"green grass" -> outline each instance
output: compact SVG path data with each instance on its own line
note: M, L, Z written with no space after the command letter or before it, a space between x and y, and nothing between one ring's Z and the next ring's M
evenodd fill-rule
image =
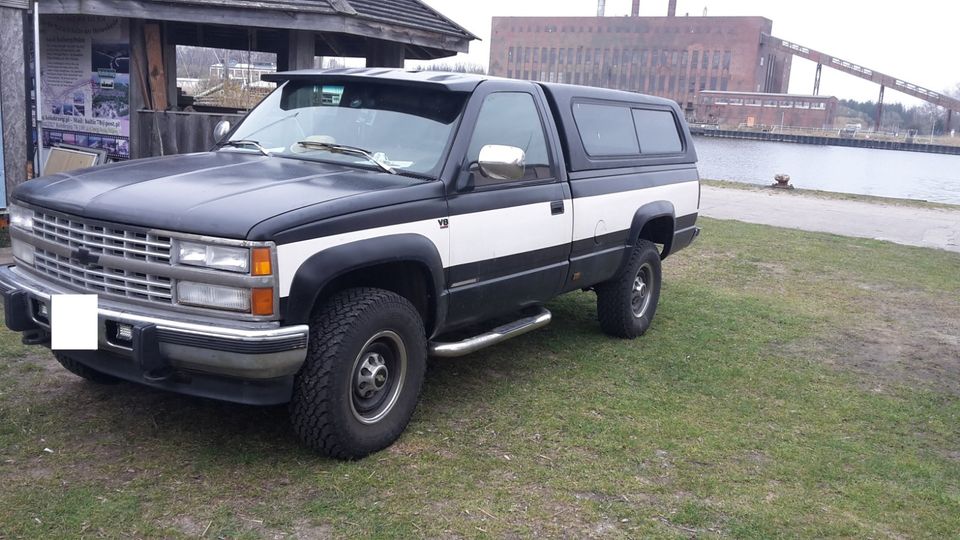
M48 355L20 346L9 332L0 339L0 537L134 536L271 538L280 535L358 537L502 537L506 536L635 537L956 537L960 521L960 401L949 382L959 380L958 348L948 332L960 326L960 257L943 251L704 219L704 234L695 246L667 260L661 304L651 331L641 339L622 342L599 333L592 293L576 293L552 302L552 326L463 359L432 361L421 404L402 439L390 449L358 462L338 463L302 451L287 428L284 408L252 408L166 394L130 385L97 388L63 373ZM846 362L887 341L893 344L925 328L942 330L944 349L923 349L875 367ZM939 378L912 377L917 366L928 361L944 366Z
M777 190L778 193L785 193L800 196L814 196L827 199L857 201L890 205L952 210L960 210L960 205L926 201L922 200L865 195L828 191L807 189L795 189L793 190ZM702 179L702 184L713 187L754 191L765 191L767 186L756 184L726 180Z

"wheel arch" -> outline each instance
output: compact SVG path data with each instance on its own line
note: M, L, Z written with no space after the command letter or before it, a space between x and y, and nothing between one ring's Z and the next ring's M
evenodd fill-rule
M443 289L443 265L439 252L431 240L419 234L399 234L357 241L323 250L310 256L295 272L283 312L285 321L291 324L302 324L308 322L311 314L317 305L337 292L347 288L364 286L380 288L394 292L410 300L421 314L428 338L446 316Z
M630 231L629 241L633 247L641 240L647 240L664 246L660 256L662 260L670 254L674 237L675 223L675 207L670 201L655 201L646 204L637 209L633 218Z

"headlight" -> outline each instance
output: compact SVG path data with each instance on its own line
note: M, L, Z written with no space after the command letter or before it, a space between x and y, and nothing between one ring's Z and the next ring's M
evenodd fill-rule
M32 231L33 227L34 213L32 210L11 204L8 208L11 226L17 228L25 230Z
M243 312L250 312L251 290L238 288L182 281L177 284L177 295L179 304L214 308Z
M197 266L243 273L248 271L250 264L250 250L246 248L203 244L185 241L180 241L178 251L178 262L181 264Z

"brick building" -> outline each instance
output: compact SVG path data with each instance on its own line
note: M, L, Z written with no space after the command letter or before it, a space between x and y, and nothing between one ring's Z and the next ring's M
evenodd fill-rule
M772 20L760 17L633 17L494 17L492 24L490 74L504 77L597 86L645 93L674 99L692 115L698 91L787 92L792 55L762 45L761 34L772 32Z
M800 95L742 92L704 91L698 95L694 117L697 122L717 124L721 127L736 127L742 125L750 127L773 126L798 127L819 129L832 127L835 122L837 110L839 103L836 97L828 96Z

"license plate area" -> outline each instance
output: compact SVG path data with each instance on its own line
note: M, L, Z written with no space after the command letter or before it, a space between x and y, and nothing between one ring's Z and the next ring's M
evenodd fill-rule
M98 299L97 295L59 295L52 295L49 308L51 333L51 349L56 350L96 350L98 346Z

